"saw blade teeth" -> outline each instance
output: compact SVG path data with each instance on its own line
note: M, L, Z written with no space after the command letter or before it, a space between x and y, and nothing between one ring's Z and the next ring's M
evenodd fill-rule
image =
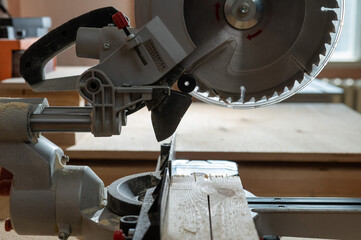
M337 30L339 30L338 16L338 11L332 8L338 8L337 0L319 0L320 2L310 0L306 10L310 12L306 14L306 18L302 20L302 34L295 36L297 40L292 46L294 51L289 51L290 54L285 54L285 64L287 57L291 57L296 66L289 67L290 71L277 72L287 65L283 64L277 68L269 67L269 69L255 68L265 70L259 72L263 74L256 78L256 74L250 71L241 71L248 68L247 62L252 62L243 57L252 55L251 51L248 52L249 55L240 54L236 55L236 49L240 49L246 51L250 49L248 45L243 49L234 47L233 53L230 48L225 48L224 52L228 50L232 53L214 55L208 59L209 67L205 64L194 70L202 77L203 82L196 91L204 93L202 97L208 96L213 101L218 100L227 104L262 105L268 101L276 101L282 95L282 99L290 95L295 92L312 79L317 72L324 64L330 49L329 45L333 44L335 39ZM273 69L276 73L270 82L276 83L267 87L263 87L262 82L252 80L263 79L265 75L270 75L274 73ZM200 39L199 42L207 44L210 42L208 38L203 39L199 32L196 27L192 33ZM243 44L253 44L254 50L257 53L259 46L256 40L261 41L263 38L255 38L255 41L247 42ZM186 0L189 6L193 6L193 0ZM238 35L231 36L228 31L225 37L234 37L235 40ZM214 70L223 73L218 75L212 72ZM266 29L261 35L265 39ZM214 38L220 41L215 43L219 44L222 39ZM202 2L207 5L208 1L204 0ZM228 59L232 59L227 67ZM316 20L319 20L318 25L315 25ZM222 81L223 85L215 81ZM207 47L201 50L212 49ZM247 87L250 92L245 92ZM244 42L238 42L240 46ZM244 69L239 67L245 65ZM239 84L243 85L238 89ZM290 63L289 58L286 63ZM239 81L235 78L239 76ZM251 63L249 68L252 69ZM188 16L196 16L191 14ZM296 19L300 19L293 16Z
M243 103L249 103L254 101L255 103L256 101L256 96L252 95L246 95L243 100Z
M213 89L212 88L209 92L209 96L214 97L219 97L219 94L217 90Z
M320 49L320 53L322 56L326 56L326 54L327 50L325 45L323 45Z
M303 80L295 80L294 83L293 87L292 88L292 89L295 88L299 87L302 81Z
M279 95L277 91L275 91L272 96L271 99L274 98L280 97L279 96Z
M330 34L326 34L323 40L324 43L330 45L332 44L332 39L331 32L330 30Z
M337 0L326 0L328 1L323 1L323 3L324 7L329 8L335 8L333 9L337 8L340 8L339 4Z
M238 97L236 96L232 96L231 98L231 102L239 102L243 104L245 102L241 101L239 100L241 100L239 96Z
M301 71L299 71L294 77L294 81L298 81L301 85L303 81L305 76L305 73Z
M283 91L285 93L286 93L290 91L288 86L286 86Z

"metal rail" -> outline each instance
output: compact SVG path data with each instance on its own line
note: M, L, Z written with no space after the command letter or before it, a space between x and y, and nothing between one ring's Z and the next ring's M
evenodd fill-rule
M41 114L35 114L31 115L30 120L30 127L33 132L91 132L91 107L50 107L44 109Z

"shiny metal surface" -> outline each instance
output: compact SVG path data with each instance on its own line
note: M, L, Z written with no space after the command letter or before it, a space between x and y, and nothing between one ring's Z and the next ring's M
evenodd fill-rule
M224 7L224 11L225 17L231 26L241 30L244 29L248 29L254 27L260 20L262 16L263 10L263 5L262 0L226 0Z
M247 30L235 29L222 14L217 15L217 8L221 12L228 7L229 1L207 0L185 0L184 5L185 22L189 33L197 48L194 52L186 61L188 69L198 80L197 92L204 93L205 98L213 98L226 104L237 102L243 103L250 102L254 105L261 100L266 101L274 96L278 97L285 92L293 88L296 82L302 83L305 74L310 75L315 67L320 64L320 55L326 55L326 44L331 44L331 33L336 32L333 20L337 20L337 16L332 9L322 10L322 8L338 7L336 0L323 1L299 0L280 0L264 1L263 16L255 27Z
M249 206L252 212L257 214L254 219L257 230L260 236L268 235L283 236L288 236L305 238L330 239L343 239L347 240L360 239L361 233L360 223L361 221L361 198L278 198L256 197L247 198Z
M140 27L155 16L159 16L165 23L177 40L183 42L191 39L196 48L182 63L187 73L193 74L197 82L197 86L191 94L198 99L213 104L234 108L252 108L264 106L279 102L290 97L303 88L322 70L330 58L336 46L343 23L344 0L326 0L322 1L308 0L274 0L270 1L232 0L169 0L165 2L161 0L136 0L136 12L137 26ZM252 4L263 6L256 9L256 15ZM229 7L235 4L235 8ZM244 19L245 25L241 24Z
M30 120L30 127L33 132L91 132L91 108L83 107L48 107L50 108L45 108L41 114L35 114L31 115Z

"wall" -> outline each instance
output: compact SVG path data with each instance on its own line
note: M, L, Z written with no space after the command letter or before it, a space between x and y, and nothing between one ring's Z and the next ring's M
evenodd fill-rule
M131 24L134 24L134 0L63 0L59 1L53 0L10 0L8 3L10 13L15 17L27 17L50 16L53 22L53 28L56 28L68 20L95 9L108 6L112 6L124 12L131 20ZM71 65L92 65L98 62L94 60L76 58L75 49L76 48L72 47L58 57L58 65L66 66Z

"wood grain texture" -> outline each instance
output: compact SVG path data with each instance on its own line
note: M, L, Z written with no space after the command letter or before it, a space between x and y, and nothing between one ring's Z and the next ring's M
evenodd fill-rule
M177 132L176 152L178 158L193 159L219 159L239 161L328 162L361 162L361 114L356 112L341 104L279 104L266 108L239 111L198 103L193 103L181 122ZM159 145L155 139L151 123L150 113L144 109L128 117L128 126L122 128L122 135L109 138L95 138L90 134L78 134L77 144L66 149L67 154L72 158L83 159L136 159L153 160L157 158L159 151Z
M0 220L3 219L9 218L10 214L9 213L9 197L7 196L0 196ZM1 230L1 226L0 228ZM1 240L1 236L0 238Z
M166 214L162 231L162 237L165 239L177 239L181 240L186 239L241 239L254 240L259 239L256 231L239 177L216 176L173 176L171 182L168 199Z

